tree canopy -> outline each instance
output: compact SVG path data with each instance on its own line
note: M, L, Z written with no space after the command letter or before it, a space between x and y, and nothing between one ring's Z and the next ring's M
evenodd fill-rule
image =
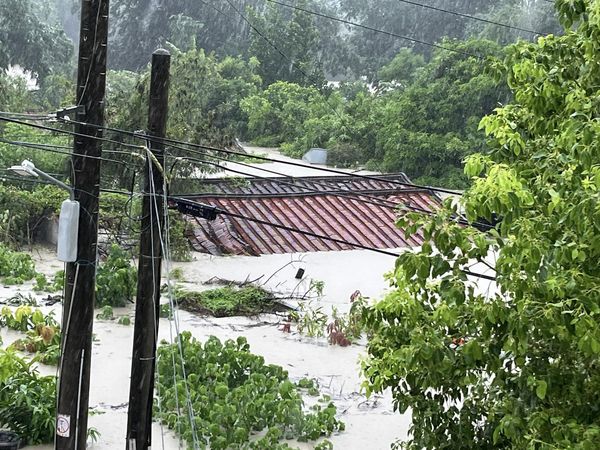
M12 65L18 65L27 70L31 71L41 79L55 70L65 70L70 62L73 51L73 44L66 36L63 30L55 24L48 23L36 11L36 4L30 0L3 0L0 4L0 69L5 69Z
M421 229L426 239L420 251L403 253L390 277L394 290L384 299L365 311L365 320L371 335L363 368L369 393L391 388L397 410L412 410L411 438L399 447L410 449L433 448L579 449L591 449L600 447L600 415L595 405L599 403L600 319L598 306L600 242L598 196L600 188L600 153L598 149L598 105L600 12L595 1L558 0L557 4L566 30L564 36L543 36L534 43L521 43L510 48L504 61L496 64L513 91L514 101L480 121L489 138L489 153L469 156L464 170L473 182L460 201L470 222L501 222L489 232L458 224L456 203L449 201L434 217L405 213L399 223L411 233ZM495 261L495 285L490 288L463 273L473 262Z

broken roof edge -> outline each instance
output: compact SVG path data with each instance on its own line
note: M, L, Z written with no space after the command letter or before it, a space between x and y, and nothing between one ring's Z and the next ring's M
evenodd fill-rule
M298 192L264 193L225 193L205 192L201 193L171 194L172 197L189 198L252 198L256 197L267 198L297 197L314 196L346 194L353 196L364 194L379 196L388 196L400 193L406 194L415 193L427 193L434 196L430 189L416 188L400 188L396 189L379 189L359 190L361 189L351 190L337 189L316 191Z

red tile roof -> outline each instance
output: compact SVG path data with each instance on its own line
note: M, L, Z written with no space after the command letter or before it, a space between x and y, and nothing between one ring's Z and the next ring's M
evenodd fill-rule
M208 192L185 197L240 215L311 232L349 242L345 244L261 224L244 219L220 214L215 221L189 217L193 224L193 234L189 237L195 250L215 255L230 254L258 255L263 254L345 250L356 248L351 243L382 249L418 246L423 242L420 234L407 238L395 225L396 214L390 203L432 211L438 207L439 199L429 191L415 189L397 184L410 182L404 174L380 176L380 181L362 179L351 176L253 179L225 179L207 180L205 185ZM293 182L294 187L280 182ZM368 194L369 198L355 196Z

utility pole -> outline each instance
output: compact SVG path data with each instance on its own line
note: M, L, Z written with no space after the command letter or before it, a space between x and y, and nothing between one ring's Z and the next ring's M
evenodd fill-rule
M148 131L149 137L158 138L148 142L154 158L147 156L144 174L145 178L143 199L135 318L133 350L126 443L126 450L148 450L151 444L152 409L154 392L154 378L160 306L161 261L162 257L161 240L161 231L164 225L163 190L164 144L162 140L166 133L168 102L170 55L168 51L160 49L153 52L149 104Z
M80 203L81 211L79 219L77 262L67 264L62 326L62 347L59 379L55 446L56 450L82 450L86 449L93 321L95 294L95 282L99 186L100 180L100 166L102 129L98 128L104 126L104 102L106 70L109 0L82 0L77 85L77 105L84 107L76 116L76 120L92 125L75 125L75 132L80 134L74 138L71 178L76 200Z

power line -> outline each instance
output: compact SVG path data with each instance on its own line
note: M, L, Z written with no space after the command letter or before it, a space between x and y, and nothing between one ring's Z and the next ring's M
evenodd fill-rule
M10 139L0 138L0 142L1 141L8 144L16 145L20 145L26 147L35 145L38 149L49 148L62 149L71 151L73 146L66 146L51 144L46 144L35 142L17 141ZM103 150L103 153L121 154L131 156L141 157L141 154L131 152L115 150ZM26 137L32 137L31 135Z
M262 161L273 162L291 166L307 168L312 170L348 176L374 181L383 181L376 176L345 172L341 170L327 167L314 166L293 161L288 161L276 159L250 153L245 153L207 145L199 144L168 138L156 138L151 136L143 135L134 132L108 127L102 127L91 124L69 120L68 123L90 126L127 135L139 139L146 141L167 143L172 148L207 156L206 152L202 152L188 148L184 148L179 146L180 145L232 155L245 157ZM430 191L461 196L462 192L444 188L427 186L395 180L385 180L392 184ZM136 145L132 147L138 148Z
M201 148L204 150L210 150L232 155L248 157L259 160L274 162L321 171L375 181L382 181L382 178L367 175L355 174L356 173L349 174L343 171L335 169L308 165L291 161L286 161L245 153L197 144L166 138L158 138L129 131L108 127L103 127L76 121L68 120L67 123L71 123L90 126L127 135L131 137L147 141L169 143L175 142L184 145ZM462 195L462 193L452 190L441 188L437 188L392 180L384 180L390 183L434 192L440 192L455 195ZM184 148L171 144L170 147L185 151L200 154L205 157L206 153ZM479 224L479 226L489 229L493 228L485 224ZM460 219L467 225L473 225L464 219ZM140 148L137 146L126 144L135 148ZM64 130L52 129L60 132ZM34 126L41 127L39 125Z
M258 160L273 162L299 167L309 168L317 171L321 171L376 181L381 181L381 179L373 176L352 173L352 174L336 169L309 165L291 161L285 161L253 154L238 152L221 148L188 142L167 138L158 138L112 127L100 126L83 122L62 119L67 123L75 124L93 127L104 130L111 131L146 141L170 143L171 147L186 151L194 151L171 145L174 143L232 155L247 157ZM0 116L0 120L32 127L49 131L77 136L89 136L74 132L45 126L8 118ZM462 193L457 191L443 188L419 185L411 183L402 182L395 180L388 180L390 183L409 187L455 195L462 195ZM122 146L138 149L145 149L145 147L92 136L92 138L102 141Z
M52 148L53 146L49 147L43 144L32 143L17 141L13 141L5 139L0 137L0 142L5 144L33 149L68 156L72 156L71 152L62 151ZM99 161L109 162L126 166L128 166L128 164L122 161L101 157L94 156L90 155L82 155L86 158L101 160Z
M35 179L37 178L21 177L4 175L0 174L0 179L17 182L25 182L35 184L39 184L55 186L53 182L45 180ZM100 193L109 193L131 197L131 193L124 191L112 189L100 188ZM70 187L76 191L84 192L83 190ZM8 171L5 169L0 169L3 173ZM91 196L92 194L87 193Z
M230 0L226 0L232 9L241 17L243 21L247 23L255 33L256 33L273 48L286 60L290 63L292 69L296 70L302 74L305 78L312 83L317 90L322 93L323 86L321 82L314 77L305 72L292 58L288 56L273 42L250 21ZM340 114L335 107L330 104L330 98L325 95L325 102L330 108L340 121L342 126L346 129L349 129L344 122L344 118Z
M134 132L108 127L102 127L87 123L68 120L68 123L90 126L127 135L136 138L154 142L163 142L170 143L172 148L194 153L195 151L188 148L184 148L171 144L175 143L185 145L232 155L248 157L254 159L285 164L298 167L302 167L325 172L365 179L373 181L382 181L382 179L374 176L351 173L351 174L340 170L329 168L313 166L291 161L285 161L253 154L240 152L176 140L167 138L161 139L155 138L151 136L143 135ZM461 195L460 192L442 188L437 188L392 180L384 180L392 184L411 187L428 191L440 192L455 195ZM3 120L45 130L74 135L81 135L77 133L22 121L0 117L0 120ZM129 144L122 143L104 138L94 138L96 139L139 149L145 149L145 147ZM106 161L125 165L125 162L98 157L94 157ZM197 153L205 156L206 152L196 152ZM19 144L8 141L6 142L15 145ZM1 137L0 141L4 141ZM64 152L57 152L65 154Z
M296 183L265 177L255 175L251 175L246 172L241 171L224 166L214 162L188 157L176 157L178 158L202 164L212 165L224 171L235 173L246 177L250 179L268 180L278 184L285 185L305 190L308 193L313 193L323 195L329 195L346 198L351 197L351 200L360 201L361 203L365 203L390 209L395 209L403 204L397 204L391 201L367 194L345 190L340 191L338 190L323 191L300 185ZM418 209L419 211L431 213L430 211ZM361 197L374 200L369 200L361 199ZM187 196L191 196L193 194L186 194Z
M375 28L355 22L318 12L294 5L292 5L275 0L266 0L266 1L309 14L323 18L370 31L409 41L415 43L448 51L479 59L483 59L483 56L463 51L450 48L442 45L429 42L383 30Z
M292 227L279 223L248 216L230 211L210 205L205 205L200 203L177 197L170 197L173 201L187 203L191 203L197 206L206 208L220 214L276 228L291 232L346 245L394 257L400 257L401 255L397 253L341 239L329 236L319 234L314 232ZM467 275L492 281L497 279L491 276L476 273L466 270L460 270Z
M380 182L384 180L392 184L419 189L427 191L440 192L455 195L462 195L461 192L443 188L424 186L411 183L403 182L396 180L387 180L376 176L345 172L341 170L326 167L314 166L292 161L286 161L248 153L237 152L232 150L221 149L213 147L181 142L181 144L232 155L248 157L254 159L263 161L279 163L292 166L306 168L319 171L358 178L367 180ZM170 147L206 156L206 152L202 152L195 150L184 148L171 144ZM166 139L167 143L171 140Z
M328 189L335 188L331 190L317 190L297 183L286 181L271 177L263 177L227 167L211 161L195 158L170 155L180 160L181 159L202 164L212 165L222 170L238 174L251 179L267 180L275 183L305 190L307 192L324 195L330 195L345 198L351 197L351 200L382 207L394 210L398 208L405 208L413 211L431 215L435 212L422 208L413 206L402 202L398 203L390 200L365 193L357 192L346 189L342 189L338 186L334 186L333 182L319 181L311 181L314 185L324 186ZM490 229L495 228L491 225L478 222L469 223L466 219L458 217L456 221L462 225L471 226L475 226L479 228ZM218 157L210 156L226 162L230 162L252 168L258 170L263 170L269 172L275 172L271 170L235 161L228 160ZM294 179L296 178L276 172L287 179ZM398 193L409 193L409 189L403 189ZM172 171L177 161L170 167ZM194 194L184 194L188 198ZM386 182L390 180L381 179L380 181ZM178 195L183 197L183 193Z
M0 115L6 116L9 117L29 119L36 120L51 120L55 118L51 115L45 114L20 113L5 111L0 111Z
M293 60L289 57L276 45L259 30L230 0L225 0L230 6L252 29L254 31L264 40L279 53L282 57L290 62L294 68L304 75L307 79L314 82L311 78L305 71L295 64Z
M397 0L400 2L444 13L481 22L506 28L524 32L536 35L542 35L543 33L514 26L470 15L454 11L447 10L430 5L420 3L409 0Z
M145 147L116 141L101 137L94 136L60 129L32 123L6 117L0 116L0 121L12 123L29 126L35 128L58 133L87 138L114 144L120 146L131 148L140 149L145 149ZM101 127L96 125L83 123L84 122L67 121L69 122L81 124L101 129L105 129L105 127Z

